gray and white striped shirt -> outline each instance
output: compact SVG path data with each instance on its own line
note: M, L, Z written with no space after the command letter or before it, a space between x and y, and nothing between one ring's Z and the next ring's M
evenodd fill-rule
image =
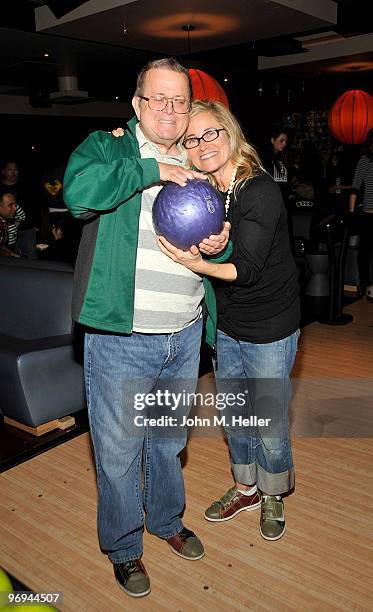
M201 277L181 265L174 262L160 251L156 242L156 237L152 221L152 211L153 203L162 186L161 184L156 184L144 189L142 193L136 268L134 318L133 331L144 333L171 333L185 328L201 316L201 305L204 295L204 290ZM180 145L178 156L163 155L155 144L146 139L139 125L136 125L136 135L140 149L141 158L154 158L160 162L184 166L186 161L186 155Z
M15 216L7 221L8 227L8 246L14 247L16 243L18 234L18 224L25 220L26 216L22 208L17 203L16 209Z

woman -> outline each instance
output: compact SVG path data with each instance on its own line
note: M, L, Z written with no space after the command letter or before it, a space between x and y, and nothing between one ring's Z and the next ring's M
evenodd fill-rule
M272 131L270 142L271 142L270 150L265 157L264 164L265 168L278 184L281 190L286 203L289 194L288 181L288 165L285 152L288 140L288 134L281 128L277 128Z
M224 521L232 518L240 511L261 508L260 533L267 540L278 540L285 532L285 522L282 496L294 486L294 475L288 427L288 408L290 400L290 373L295 358L298 334L299 304L296 268L289 247L287 217L280 191L271 177L265 172L253 147L247 143L235 117L221 103L196 101L192 106L190 123L184 141L192 165L202 171L207 172L222 194L230 223L233 252L229 263L218 264L204 260L196 246L186 253L174 247L162 237L158 239L161 250L175 261L197 273L211 277L214 281L218 312L216 379L219 392L243 392L248 399L243 410L239 401L225 422L235 486L205 510L205 519L212 521ZM245 427L241 418L250 416L269 421L265 426Z
M373 127L368 133L364 152L359 161L356 168L352 186L349 204L349 208L350 212L355 212L359 193L361 194L360 203L361 213L357 218L356 229L360 236L360 240L358 256L360 283L360 290L363 296L371 282L370 271L373 248L373 146Z

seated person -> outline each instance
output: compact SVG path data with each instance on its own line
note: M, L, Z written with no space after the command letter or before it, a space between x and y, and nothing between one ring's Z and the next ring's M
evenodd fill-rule
M39 214L34 205L38 201L32 181L20 179L20 172L18 163L9 158L1 167L1 172L0 189L1 193L12 193L17 203L17 209L14 218L8 220L8 246L11 250L20 252L24 258L31 259L36 259L36 251L35 247L36 239L36 232L40 223Z
M36 240L36 230L32 228L24 228L27 217L24 211L18 203L16 205L15 215L11 218L7 219L8 233L8 248L14 252L19 253L23 257L27 259L36 259L36 250L35 246ZM8 192L14 197L13 192ZM4 189L2 193L7 193Z
M43 194L49 213L58 213L63 214L69 212L64 202L63 195L63 179L65 171L65 166L59 166L45 172L42 178L42 188Z
M40 224L40 193L36 189L35 181L29 179L25 180L20 172L18 164L14 161L9 160L1 166L1 173L0 188L2 193L12 193L16 200L18 206L24 211L25 215L24 219L19 219L22 223L21 230L25 230L29 229L38 228Z
M16 251L16 246L18 235L18 229L20 225L26 218L25 212L17 202L15 213L13 217L7 219L8 231L8 245L12 250Z
M0 256L11 257L21 257L8 247L8 229L7 220L13 218L16 212L16 207L17 205L13 194L9 193L0 194Z
M76 221L71 216L69 212L61 214L55 213L50 213L50 225L51 235L49 241L49 246L44 250L39 253L39 258L55 261L60 261L69 263L73 265L76 259L80 236L77 238Z

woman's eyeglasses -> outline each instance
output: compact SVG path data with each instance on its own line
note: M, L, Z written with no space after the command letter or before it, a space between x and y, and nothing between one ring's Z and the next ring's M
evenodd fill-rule
M205 132L201 137L191 137L186 139L183 143L184 147L187 149L195 148L199 145L201 140L205 142L211 142L215 140L219 137L221 131L225 131L225 128L220 128L218 129L210 129Z

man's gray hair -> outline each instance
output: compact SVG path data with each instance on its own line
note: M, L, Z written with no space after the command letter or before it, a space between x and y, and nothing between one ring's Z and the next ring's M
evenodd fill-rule
M188 69L181 65L176 59L171 57L172 58L165 58L148 62L142 69L139 74L137 80L136 90L134 95L141 97L144 93L144 89L146 76L149 71L153 69L166 69L174 71L185 75L188 81L190 99L192 99L192 88L190 75Z

